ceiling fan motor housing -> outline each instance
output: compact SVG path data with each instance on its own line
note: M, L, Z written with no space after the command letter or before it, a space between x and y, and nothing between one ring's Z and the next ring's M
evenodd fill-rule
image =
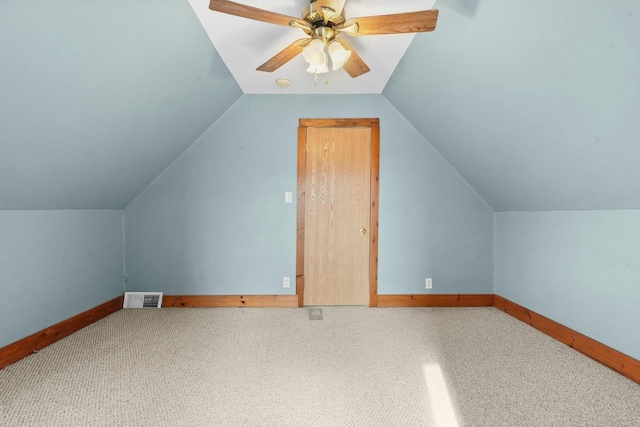
M324 25L325 15L317 9L317 0L312 0L309 5L303 10L302 18L311 24L315 27ZM327 18L328 23L331 27L339 25L345 22L345 14L344 8L338 16L334 13L329 15ZM335 12L339 7L341 2L334 0L328 0L324 2L325 4L325 8L332 8Z
M319 26L314 28L314 29L311 33L313 39L318 39L322 40L325 44L334 39L336 35L336 31L334 31L331 27L325 26Z

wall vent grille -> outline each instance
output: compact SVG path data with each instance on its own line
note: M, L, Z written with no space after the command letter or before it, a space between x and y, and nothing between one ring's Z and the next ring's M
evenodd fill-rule
M162 305L163 292L125 292L124 303L123 308L160 308Z

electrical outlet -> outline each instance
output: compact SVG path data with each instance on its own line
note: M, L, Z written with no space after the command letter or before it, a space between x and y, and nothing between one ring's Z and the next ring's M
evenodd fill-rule
M432 289L432 278L426 278L425 281L426 289Z
M290 277L283 277L283 288L290 288Z
M285 192L285 203L288 204L292 203L293 196L292 192Z

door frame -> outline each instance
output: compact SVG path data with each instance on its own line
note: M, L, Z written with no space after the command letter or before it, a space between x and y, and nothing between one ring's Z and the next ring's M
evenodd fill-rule
M307 127L367 127L371 129L371 159L370 182L370 194L371 204L370 208L369 243L369 307L377 307L378 297L377 289L378 281L378 226L379 194L379 159L380 141L379 118L362 118L334 119L299 119L298 136L297 192L297 233L296 266L296 291L299 307L304 307L304 265L305 215L306 157Z

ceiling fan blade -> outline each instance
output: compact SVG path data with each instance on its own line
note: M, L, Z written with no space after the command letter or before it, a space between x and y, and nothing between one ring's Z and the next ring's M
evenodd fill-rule
M344 8L345 2L345 0L340 0L336 1L336 9L335 7L336 12L335 12L337 16L339 16L341 15Z
M324 20L324 24L326 25L333 12L332 8L328 7L328 3L330 3L326 0L317 0L316 5L316 10L321 12Z
M309 38L297 40L288 46L256 69L257 71L272 72L276 70L288 62L301 53L304 47L310 43L311 39Z
M350 19L340 26L335 29L355 36L409 33L426 32L433 31L436 27L438 15L438 9L403 13Z
M342 68L353 78L357 77L366 73L370 71L370 69L355 50L346 39L338 36L335 40L339 42L345 49L351 51L351 55L348 61L344 64Z
M291 21L293 21L307 28L310 28L309 23L303 20L269 11L241 4L226 0L211 0L209 7L211 10L255 20L283 26L289 26Z

